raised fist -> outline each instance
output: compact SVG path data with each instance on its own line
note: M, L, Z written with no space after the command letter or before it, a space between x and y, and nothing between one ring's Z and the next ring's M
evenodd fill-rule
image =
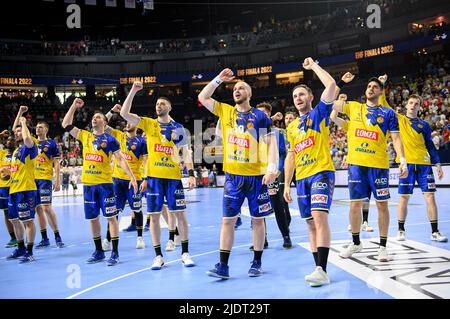
M314 65L316 64L314 60L310 57L309 57L305 59L303 63L303 68L307 70L311 70L313 66Z
M353 73L347 72L342 76L341 80L346 83L348 83L352 81L354 79L355 75L351 74Z
M0 133L0 137L4 138L9 137L10 134L8 130L5 130Z
M113 108L110 110L113 112L119 113L121 110L121 105L119 104L115 104Z
M27 112L28 111L28 107L23 105L21 107L20 105L19 112L21 114L23 114Z
M378 79L382 82L383 86L386 82L388 77L387 74L385 74L383 75L378 77Z
M72 105L74 105L78 108L82 108L84 106L84 102L83 100L79 98L75 98L75 100L74 100Z
M283 114L281 112L277 112L273 117L272 115L272 119L275 120L282 120L283 118Z
M131 90L134 92L137 92L143 89L143 85L142 82L134 82Z
M233 80L234 78L234 74L232 70L228 68L227 68L223 70L222 70L219 75L220 79L224 82L229 82Z

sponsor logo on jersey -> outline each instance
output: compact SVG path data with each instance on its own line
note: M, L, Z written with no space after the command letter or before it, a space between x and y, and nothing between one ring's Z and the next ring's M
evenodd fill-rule
M106 204L115 203L116 201L115 197L110 197L112 198L105 198L105 202Z
M314 182L311 187L313 189L322 189L320 190L326 189L328 188L328 184L323 182Z
M35 159L39 162L45 162L45 158L43 156L39 156Z
M250 142L249 138L239 138L232 134L228 135L228 143L231 144L236 145L240 147L249 148L250 146Z
M186 205L186 201L183 199L177 199L176 202L176 206L184 206Z
M86 161L101 162L105 161L104 160L102 155L96 154L86 153L85 158Z
M106 207L106 214L111 214L116 212L117 210L116 206L112 206L110 207Z
M259 213L262 213L270 211L272 208L271 203L269 202L259 206Z
M356 137L366 138L372 140L378 140L378 132L373 131L369 131L362 129L356 129L355 134Z
M270 198L268 192L264 192L266 193L261 194L258 196L258 200L262 201L264 200L268 200Z
M168 155L172 155L174 154L174 150L173 147L169 146L164 146L159 144L155 144L154 151L156 152L160 152L164 153Z
M295 145L294 149L295 153L298 153L310 147L314 146L315 142L314 141L314 137L312 136L308 138L301 141Z
M41 196L41 202L50 202L50 196Z
M388 196L389 194L389 190L388 188L384 188L382 189L378 189L377 188L376 193L378 197Z
M19 213L19 217L22 218L26 218L30 216L30 211L20 211Z
M436 189L436 184L434 183L428 183L428 188L431 189Z
M124 158L128 161L131 161L132 160L132 156L126 153L123 153Z
M387 185L388 183L388 178L378 178L376 179L375 180L375 184L378 185Z
M328 200L328 195L319 194L315 194L311 196L311 204L327 204Z

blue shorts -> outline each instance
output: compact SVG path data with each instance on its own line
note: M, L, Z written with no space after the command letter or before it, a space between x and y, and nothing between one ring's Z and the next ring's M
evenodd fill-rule
M297 198L301 217L304 219L309 219L313 218L311 212L314 211L323 211L328 212L331 206L334 189L335 177L335 173L332 171L325 171L313 175L303 179L297 180L296 184L297 192Z
M97 218L99 215L100 210L102 210L103 216L107 218L115 217L118 213L116 205L116 198L114 193L113 184L101 184L97 185L83 185L84 200L84 204L85 218L89 220Z
M152 177L148 177L147 191L146 195L147 201L147 210L148 214L160 214L162 211L165 198L167 201L168 210L171 212L175 212L184 211L186 208L186 204L183 185L181 180L169 179L158 178Z
M4 209L2 210L8 209L8 205L9 191L9 187L3 187L1 188L0 189L0 209Z
M36 182L37 190L37 202L36 206L43 205L50 205L52 202L52 182L53 181L49 180L36 179L35 182Z
M134 187L129 188L129 182L131 181L117 178L113 178L114 191L116 198L116 206L119 211L123 211L127 200L132 211L140 211L142 206L142 202L141 200L142 196L140 190L136 195L133 188ZM142 181L138 181L138 189L140 186Z
M35 215L36 207L37 190L31 191L26 191L14 193L9 195L8 207L9 209L8 213L8 217L10 220L19 219L23 221L34 219Z
M408 195L413 194L414 187L416 180L418 185L421 189L423 193L435 192L436 190L435 180L432 168L432 166L428 165L423 165L407 164L408 172L408 176L405 178L400 178L399 181L398 193L401 195Z
M241 206L247 197L251 218L263 218L273 214L273 210L270 199L267 186L262 184L262 180L263 176L245 176L226 173L226 177L224 186L223 205L223 218L233 218L240 215Z
M390 198L389 185L389 169L384 169L367 167L349 164L348 167L348 183L351 201L366 200L372 192L376 201L386 201Z

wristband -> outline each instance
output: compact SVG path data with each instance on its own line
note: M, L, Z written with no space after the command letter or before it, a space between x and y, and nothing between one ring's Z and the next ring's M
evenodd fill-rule
M194 172L194 170L193 169L189 169L188 171L189 177L195 177Z
M215 77L211 82L215 88L216 88L221 85L223 81L221 80L219 75Z
M269 163L267 167L267 173L277 173L278 170L276 169L278 168L276 164L272 163Z
M407 163L405 157L401 157L400 160L400 164L405 165L406 167Z
M335 84L341 89L347 84L347 83L342 80L338 80L340 81Z
M74 127L74 125L69 125L64 128L65 131L70 133L70 132Z

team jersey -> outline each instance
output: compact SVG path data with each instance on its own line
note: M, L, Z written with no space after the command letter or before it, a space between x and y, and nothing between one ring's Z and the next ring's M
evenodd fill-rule
M277 139L278 144L279 158L278 169L280 172L284 170L284 164L287 153L286 149L286 139L285 134L287 133L283 130L273 127L272 129L274 132Z
M401 114L397 113L401 139L403 143L406 161L408 164L427 165L436 164L440 163L439 155L432 141L431 134L431 128L427 122L416 118L410 118ZM384 94L380 97L380 104L386 107L391 108L388 103ZM396 163L400 162L397 155Z
M344 103L344 113L349 117L348 126L348 151L347 162L350 164L375 168L389 169L389 157L387 151L387 142L390 132L399 132L398 120L394 111L381 105L376 107L370 106L356 102L352 101Z
M35 174L34 174L36 158L38 155L38 147L34 142L33 145L30 149L25 144L16 149L12 155L11 164L11 173L10 194L20 192L28 191L37 190L35 179Z
M330 120L329 116L331 112L333 104L320 101L318 105L309 112L296 118L287 128L288 148L288 152L294 152L295 160L296 180L300 180L324 171L335 171L330 153L329 140L329 128Z
M131 170L135 176L138 181L142 179L143 175L142 170L144 158L142 157L147 155L147 146L145 141L142 137L138 136L131 138L127 137L126 133L116 129L112 129L111 135L117 139L120 145L120 148L124 157L127 161L129 165ZM118 159L114 159L114 164L113 177L126 180L130 180L130 177L126 173L120 166L117 160Z
M80 130L77 139L82 143L83 149L82 184L89 185L108 184L112 183L112 168L110 164L113 153L120 151L120 146L117 140L112 136L106 133L100 135L96 135L90 132L84 130Z
M171 121L168 123L160 123L155 119L144 117L142 117L137 127L143 130L146 134L148 155L147 166L147 176L157 178L174 179L178 180L181 179L179 150L184 146L188 144L188 139L184 128L181 124Z
M238 112L236 108L230 105L216 101L214 107L214 114L219 117L223 142L223 170L231 174L247 176L255 176L264 175L267 170L267 143L264 142L264 136L271 133L271 120L267 117L265 113L252 107L248 112Z
M10 171L11 165L12 154L10 153L6 150L2 149L1 151L0 149L0 169L6 169ZM2 180L5 176L5 174L0 173L0 188L9 187L10 185L11 179L10 179L6 181Z
M50 139L44 141L40 141L36 139L33 139L38 146L38 155L36 159L35 176L36 179L48 180L52 180L53 176L53 160L60 157L60 151L55 141Z

